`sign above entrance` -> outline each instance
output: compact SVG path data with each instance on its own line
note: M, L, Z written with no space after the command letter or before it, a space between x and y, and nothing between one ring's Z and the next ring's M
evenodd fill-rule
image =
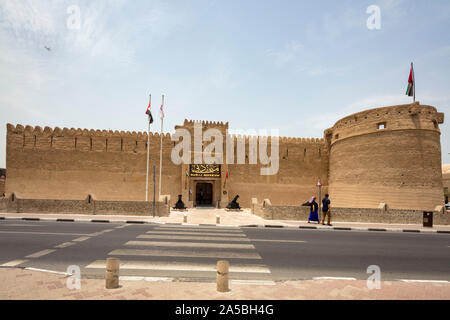
M221 175L221 170L220 165L216 164L191 164L190 167L190 176L193 177L220 177Z

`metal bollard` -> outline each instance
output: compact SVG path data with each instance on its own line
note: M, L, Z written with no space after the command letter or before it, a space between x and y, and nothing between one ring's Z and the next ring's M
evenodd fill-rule
M216 224L220 224L220 215L216 215Z
M187 223L187 214L184 214L184 217L183 222L186 223Z
M224 260L217 262L217 291L220 292L228 292L229 290L229 275L228 277L229 269L229 262Z
M106 289L114 289L119 287L119 275L120 259L114 258L107 258L106 263L106 272L105 279L106 281L105 285Z

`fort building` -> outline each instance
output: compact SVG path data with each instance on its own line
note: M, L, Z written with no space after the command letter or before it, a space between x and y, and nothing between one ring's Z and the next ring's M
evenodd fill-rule
M442 169L443 179L444 195L445 199L445 203L447 204L449 200L450 192L450 164L445 164L447 165L443 165L443 171Z
M4 197L3 196L5 193L6 174L6 169L0 168L0 197Z
M338 121L330 128L325 130L323 138L279 138L279 171L273 175L261 175L261 168L267 167L260 163L252 164L249 158L252 136L227 135L233 143L233 157L236 157L237 140L243 138L245 145L245 164L230 163L202 164L176 164L171 161L172 150L178 142L169 134L150 133L150 146L147 145L147 132L134 132L22 126L8 124L6 164L8 174L5 187L6 195L14 193L26 198L47 199L83 199L89 194L100 200L145 201L147 147L150 155L149 199L153 199L153 164L158 175L161 140L163 153L161 195L170 195L173 203L180 194L188 207L203 205L223 207L238 193L241 207L250 207L253 198L270 200L273 204L288 205L299 205L317 193L316 185L319 177L322 183L322 193L329 192L334 207L357 208L377 208L382 202L395 209L433 210L444 203L444 189L442 177L440 131L439 126L444 120L444 115L431 106L416 103L372 109L348 116ZM212 128L218 129L226 137L229 127L228 122L186 121L174 129L186 129L194 135L194 124L201 125L202 131ZM225 159L228 151L224 139L223 154ZM212 142L202 141L202 151ZM193 143L190 156L193 163L195 153ZM268 153L272 142L272 137L268 137ZM155 189L158 196L159 188L157 176Z

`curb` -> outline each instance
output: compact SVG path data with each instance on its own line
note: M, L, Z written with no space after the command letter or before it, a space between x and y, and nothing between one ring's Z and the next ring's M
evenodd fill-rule
M301 278L281 280L252 280L230 279L230 283L235 284L272 285L289 281L319 281L328 280L351 281L368 281L365 279L350 277L324 276L315 276L317 277L305 278ZM158 282L208 282L215 283L215 279L203 278L191 278L169 277L159 277L137 276L119 276L119 280L124 281L135 281ZM18 269L32 271L55 274L66 276L72 276L73 274L65 272L29 267L19 267L15 266L11 267L0 267L0 269ZM383 279L382 282L395 282L418 283L431 283L450 284L450 281L446 280L434 280L398 279ZM86 276L81 279L104 279L103 276L96 275L92 276Z
M234 225L212 224L196 224L184 223L162 222L150 221L128 220L117 220L95 219L79 219L57 218L43 218L21 217L8 217L0 216L0 220L11 220L34 221L72 222L81 222L104 223L115 223L138 224L168 225L179 226L219 227L226 228L254 228L287 229L294 230L298 229L315 230L324 230L331 231L329 230L342 231L358 231L381 232L391 232L414 233L429 233L450 234L450 230L403 229L395 228L375 228L353 227L348 227L304 226L265 225L259 225L255 224L245 225Z
M298 229L321 230L325 230L330 231L328 230L345 231L358 231L381 232L392 232L415 233L431 233L450 234L450 231L444 230L435 230L429 229L431 230L419 229L410 229L388 228L375 228L353 227L331 227L309 226L293 226L271 225L242 225L239 227L248 228L284 228L294 230Z

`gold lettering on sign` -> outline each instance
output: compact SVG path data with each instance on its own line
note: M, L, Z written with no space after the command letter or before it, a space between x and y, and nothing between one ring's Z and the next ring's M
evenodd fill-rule
M216 164L191 164L190 167L190 176L193 177L220 177L221 174L220 165Z

